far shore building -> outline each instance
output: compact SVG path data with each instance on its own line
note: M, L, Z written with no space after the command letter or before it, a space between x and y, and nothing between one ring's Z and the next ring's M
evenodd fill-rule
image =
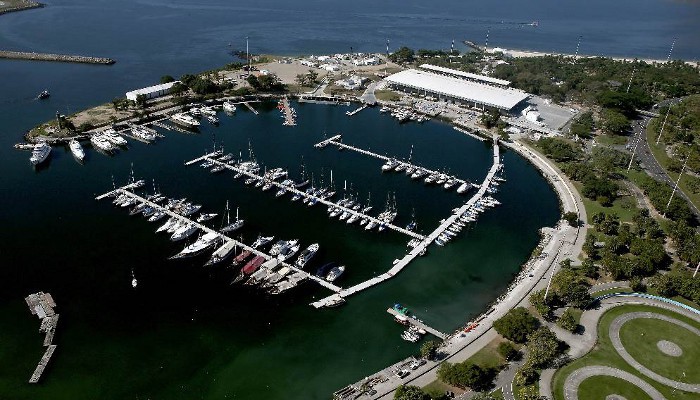
M179 81L174 81L172 82L166 83L152 86L135 90L126 93L126 98L131 101L135 101L139 95L144 95L147 100L167 95L176 83L182 83Z
M532 96L528 93L509 87L510 82L494 78L441 67L422 65L425 70L408 69L389 76L386 80L393 89L406 92L414 95L434 97L441 101L446 101L482 110L494 109L510 114L516 114L515 109Z

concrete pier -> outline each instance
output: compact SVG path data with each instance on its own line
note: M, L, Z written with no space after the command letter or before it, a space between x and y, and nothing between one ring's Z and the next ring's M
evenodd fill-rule
M92 64L109 65L114 64L116 61L110 58L106 58L75 55L67 55L44 53L10 51L0 51L0 58L37 61L50 61L59 62L82 63Z
M417 239L423 239L426 237L419 234L389 223L383 222L376 218L343 206L341 206L334 202L326 200L316 196L308 194L293 187L284 186L280 183L272 180L271 184L278 189L284 189L293 194L297 194L303 197L314 200L317 202L325 205L339 208L343 211L361 218L365 218L369 221L375 222L378 226L382 224L386 228L399 232ZM230 170L234 171L250 178L263 179L262 176L243 170L235 166L216 160L213 156L214 153L210 153L185 163L186 167L204 160L210 161L217 165L221 165Z
M37 383L41 377L56 347L52 343L59 315L55 313L54 308L56 305L50 293L38 292L33 294L28 295L25 299L31 313L41 319L41 322L39 330L46 333L43 343L47 348L43 356L39 362L35 370L29 380L29 383Z
M340 150L346 149L354 151L358 153L379 159L385 162L393 159L406 168L411 167L415 169L419 168L427 172L427 175L443 174L443 172L433 170L406 162L402 161L398 158L381 155L368 150L365 150L355 146L345 144L341 142L342 135L338 135L315 144L314 147L319 148L324 148L330 145L336 146ZM457 182L456 187L468 181L457 177L453 177ZM477 188L479 185L468 182Z
M45 352L35 370L29 380L29 383L37 383L41 377L43 373L57 346L55 345L51 345L47 347Z
M406 317L406 320L412 325L418 328L422 329L443 340L446 339L448 335L437 330L425 324L424 322L414 318ZM400 315L405 316L401 314L393 308L388 308L387 311L390 315L396 316Z

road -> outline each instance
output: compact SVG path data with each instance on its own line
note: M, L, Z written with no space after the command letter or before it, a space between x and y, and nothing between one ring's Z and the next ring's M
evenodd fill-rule
M646 116L642 116L641 120L632 121L632 126L633 134L627 146L630 149L635 149L635 156L641 164L646 173L657 181L665 183L672 187L675 187L675 181L669 177L667 173L662 167L651 151L647 138L647 127L652 118ZM692 203L687 195L679 188L677 191L677 195L686 200L692 212L695 214L696 218L700 219L700 210ZM635 147L634 141L639 140L639 144ZM662 213L666 210L657 210Z

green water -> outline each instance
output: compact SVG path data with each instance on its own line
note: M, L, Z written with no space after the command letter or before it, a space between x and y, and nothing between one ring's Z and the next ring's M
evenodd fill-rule
M447 333L481 312L500 295L538 241L537 229L554 224L559 214L555 194L532 166L512 152L503 153L507 181L496 196L504 205L480 215L478 223L445 248L431 247L428 255L415 261L395 278L350 298L345 307L317 311L307 304L331 293L310 282L279 296L266 296L254 288L228 285L235 272L222 266L206 269L201 266L207 257L168 262L167 258L182 247L153 232L158 226L113 207L109 201L95 202L94 196L110 189L112 175L118 183L125 181L132 163L137 176L156 181L165 195L185 197L202 204L208 212L220 212L228 199L246 221L242 234L250 243L260 232L282 238L298 238L304 246L318 241L322 249L309 270L332 260L348 266L338 285L349 286L386 271L405 251L408 238L394 232L371 233L327 217L325 207L308 207L244 185L229 173L214 175L196 166L184 167L183 162L201 155L216 139L232 152L245 151L250 140L258 160L269 168L283 166L296 175L302 158L318 180L323 170L327 182L332 168L337 190L347 181L366 200L369 191L378 213L382 208L388 191L395 192L399 210L398 225L406 225L415 207L420 231L428 232L467 198L410 180L403 174L381 174L381 161L347 151L312 148L325 134L343 133L343 141L384 154L406 156L414 144L413 160L428 167L445 168L462 177L481 182L491 164L492 148L437 122L403 125L371 108L349 119L344 106L296 105L300 125L286 128L273 104L263 104L259 116L242 109L233 117L223 117L218 129L204 124L198 135L165 132L166 138L151 146L135 143L112 159L90 150L86 166L75 163L67 149L55 148L48 168L35 173L28 167L18 169L16 187L10 215L3 217L4 264L0 280L13 283L0 297L0 399L222 399L326 399L334 391L417 351L419 346L399 339L401 329L384 310L398 300L431 325ZM39 386L26 383L43 351L38 319L30 315L22 298L37 289L53 293L61 317L54 342L59 346ZM130 286L132 267L140 284L135 291Z

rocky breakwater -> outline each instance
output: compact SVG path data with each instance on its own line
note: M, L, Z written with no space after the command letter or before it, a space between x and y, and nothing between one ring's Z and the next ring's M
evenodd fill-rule
M67 62L109 65L114 64L116 61L110 58L95 57L75 55L67 55L44 53L28 52L6 51L0 51L0 58L41 61Z

